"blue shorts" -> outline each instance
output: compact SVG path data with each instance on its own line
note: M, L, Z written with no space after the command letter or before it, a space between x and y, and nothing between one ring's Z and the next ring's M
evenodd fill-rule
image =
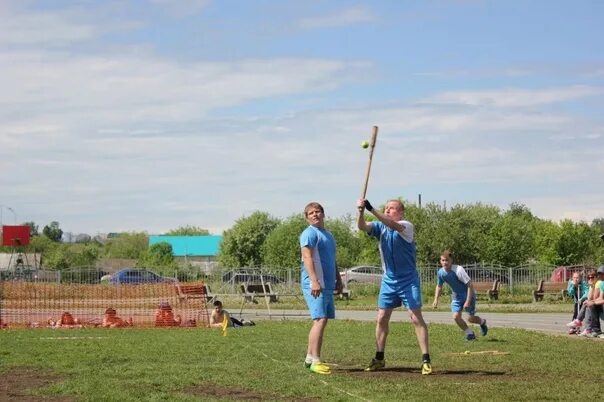
M421 292L421 287L419 277L417 277L404 283L393 283L382 280L378 302L378 307L381 309L390 309L399 307L403 305L410 310L420 309L422 307Z
M328 290L323 290L319 296L315 298L311 294L311 289L303 288L303 294L309 310L311 318L313 320L322 318L335 319L335 308L333 292Z
M451 304L451 311L454 313L462 312L466 299L465 294L463 298L459 297L453 297ZM471 300L470 306L464 310L471 316L474 316L476 312L476 295L474 294Z

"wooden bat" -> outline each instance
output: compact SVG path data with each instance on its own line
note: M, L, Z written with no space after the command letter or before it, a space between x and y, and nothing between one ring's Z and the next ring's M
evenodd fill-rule
M367 191L370 173L372 161L373 154L376 143L378 131L378 126L373 126L369 147L370 147L369 152L369 157L363 186L361 195L361 199L365 199Z

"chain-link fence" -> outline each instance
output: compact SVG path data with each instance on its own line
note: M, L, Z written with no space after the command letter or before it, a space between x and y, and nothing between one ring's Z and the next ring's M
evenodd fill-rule
M174 271L170 277L163 277L151 272L147 278L134 283L114 281L117 274L109 275L105 272L94 268L81 268L58 271L33 270L25 271L0 271L0 320L29 326L44 325L49 321L57 321L63 312L68 312L82 322L94 324L101 322L105 309L113 308L136 325L154 325L154 316L159 305L165 303L174 308L174 317L179 316L181 321L189 323L198 322L207 323L207 301L217 297L230 299L242 300L243 285L269 283L276 294L297 296L300 301L300 269L215 269L211 272ZM535 264L513 267L477 263L463 265L473 282L491 282L499 279L501 292L509 294L530 294L536 287L539 281L567 281L574 272L588 270L588 266L558 267ZM364 283L355 283L351 276L344 275L345 283L353 292L366 292L368 286L377 291L382 275L375 273ZM419 266L418 271L424 292L429 295L435 285L437 266ZM185 298L179 293L178 284L203 283L209 297Z

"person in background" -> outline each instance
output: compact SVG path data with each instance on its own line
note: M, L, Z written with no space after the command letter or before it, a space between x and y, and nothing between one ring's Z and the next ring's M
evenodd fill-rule
M579 336L596 337L600 337L604 338L602 335L600 319L604 319L604 264L596 270L597 280L594 286L593 299L588 299L585 303L589 311L591 319L590 327L585 329Z
M569 334L578 334L578 328L582 327L582 322L585 316L586 308L583 308L584 303L588 298L590 291L593 291L594 280L594 272L591 273L591 283L589 283L590 274L588 274L588 282L584 281L582 273L578 272L574 272L572 278L569 280L567 290L569 297L573 298L574 302L573 315L571 320L567 325L569 328Z
M433 308L437 308L439 299L444 283L446 283L451 287L452 291L451 310L453 314L453 318L456 323L464 333L467 341L476 340L475 334L462 317L463 309L469 314L468 321L475 324L480 324L481 336L486 336L488 332L488 328L486 320L476 315L476 294L471 280L462 266L452 264L452 257L449 250L445 250L441 255L440 260L441 267L437 273L437 282L433 304Z

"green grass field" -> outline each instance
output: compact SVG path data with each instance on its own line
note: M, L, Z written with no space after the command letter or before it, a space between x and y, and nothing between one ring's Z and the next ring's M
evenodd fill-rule
M154 329L8 330L0 331L0 391L14 400L37 400L29 394L65 401L131 401L256 400L344 400L349 401L434 400L587 400L595 398L602 379L602 368L593 358L604 354L604 341L570 338L520 330L492 328L488 336L471 343L464 341L459 330L451 325L429 325L434 375L428 376L419 375L420 356L411 324L397 323L392 325L386 354L387 368L380 372L366 373L361 370L374 353L374 324L341 320L329 322L323 348L323 358L334 365L334 374L327 376L311 374L302 367L310 321L285 321L261 321L254 327L231 329L225 338L219 330L199 329ZM466 349L472 352L497 350L507 355L465 354Z

